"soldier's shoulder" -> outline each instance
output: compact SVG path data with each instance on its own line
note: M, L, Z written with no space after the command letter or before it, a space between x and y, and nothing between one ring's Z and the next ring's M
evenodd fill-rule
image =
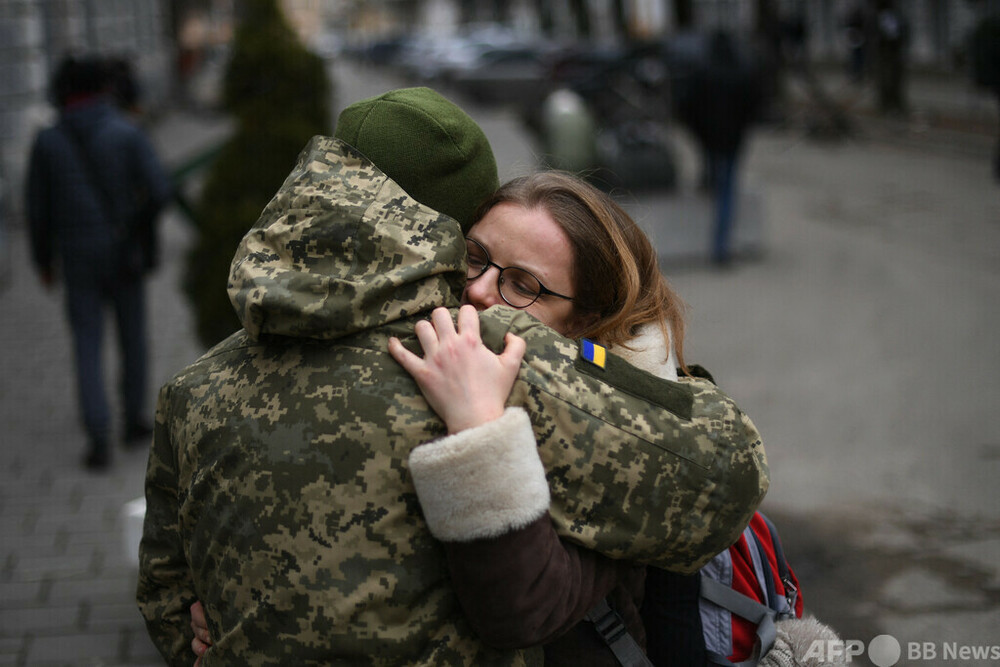
M618 400L637 410L664 408L680 419L691 419L693 396L692 389L684 384L661 378L631 364L602 345L589 340L576 340L564 337L525 312L495 306L480 314L480 327L484 343L497 353L502 350L505 333L511 332L523 338L527 342L521 379L558 393L557 385L572 387L573 392L583 392L597 396L616 396Z
M232 364L234 356L245 355L257 344L249 338L244 330L239 330L210 348L197 359L174 374L166 384L170 386L180 387L191 384L197 378L206 374L214 372L220 368Z
M526 312L505 306L494 306L479 313L481 335L484 343L496 352L502 349L504 336L509 332L520 336L528 341L530 350L532 339L543 338L549 339L564 338Z

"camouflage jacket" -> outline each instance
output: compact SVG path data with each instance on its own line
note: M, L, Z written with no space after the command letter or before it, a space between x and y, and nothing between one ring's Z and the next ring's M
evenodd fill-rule
M413 324L436 306L456 307L465 276L464 244L458 223L417 203L362 156L335 139L315 138L238 249L231 272L230 294L245 327L178 374L161 389L146 482L147 512L140 551L139 604L154 642L172 664L191 664L188 606L203 600L215 643L204 664L338 664L505 665L540 664L541 650L496 650L483 645L472 632L450 587L443 549L426 527L406 464L411 449L446 432L409 376L386 352L390 335L414 343ZM498 351L507 330L524 337L529 348L510 401L529 412L552 492L552 516L561 535L608 555L690 572L735 540L767 490L767 466L757 431L731 400L706 381L667 382L637 370L611 354L603 368L580 359L579 345L554 333L523 312L495 307L481 316L484 341Z

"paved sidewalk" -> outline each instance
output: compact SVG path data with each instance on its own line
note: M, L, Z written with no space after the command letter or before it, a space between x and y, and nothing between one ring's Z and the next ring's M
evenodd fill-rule
M991 155L996 146L1000 127L1000 109L996 96L985 89L974 86L968 77L953 73L911 72L906 86L908 110L905 117L884 116L878 112L877 92L871 80L859 86L849 81L839 69L818 69L817 78L826 94L849 118L856 141L877 140L950 154ZM822 117L815 102L810 99L803 81L792 78L789 84L790 97L801 102L790 118L793 124L805 125Z

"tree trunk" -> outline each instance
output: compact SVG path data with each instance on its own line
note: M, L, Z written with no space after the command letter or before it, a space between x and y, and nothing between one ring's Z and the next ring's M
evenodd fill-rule
M684 29L691 28L694 23L694 19L693 0L674 0L673 4L674 12L674 22L677 29Z
M784 81L785 71L785 64L781 46L781 28L779 12L775 0L757 0L755 32L762 60L759 64L759 80L762 98L762 111L765 117L774 118L782 115L785 99Z
M570 0L570 4L571 12L575 20L577 35L579 38L585 41L589 40L591 36L591 25L587 0Z

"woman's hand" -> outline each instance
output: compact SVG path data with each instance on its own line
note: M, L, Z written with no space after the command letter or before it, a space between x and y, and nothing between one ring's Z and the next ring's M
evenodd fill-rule
M457 331L447 308L438 308L431 313L431 321L419 321L414 328L425 355L422 359L405 348L396 337L389 340L389 353L413 377L431 408L442 418L451 433L478 426L502 416L526 347L523 338L507 333L503 354L495 354L483 344L480 335L478 314L473 306L465 305L459 310Z
M191 627L194 633L194 638L191 645L193 651L197 657L194 663L195 667L200 667L204 653L210 648L212 644L202 603L198 600L190 607L191 619Z

